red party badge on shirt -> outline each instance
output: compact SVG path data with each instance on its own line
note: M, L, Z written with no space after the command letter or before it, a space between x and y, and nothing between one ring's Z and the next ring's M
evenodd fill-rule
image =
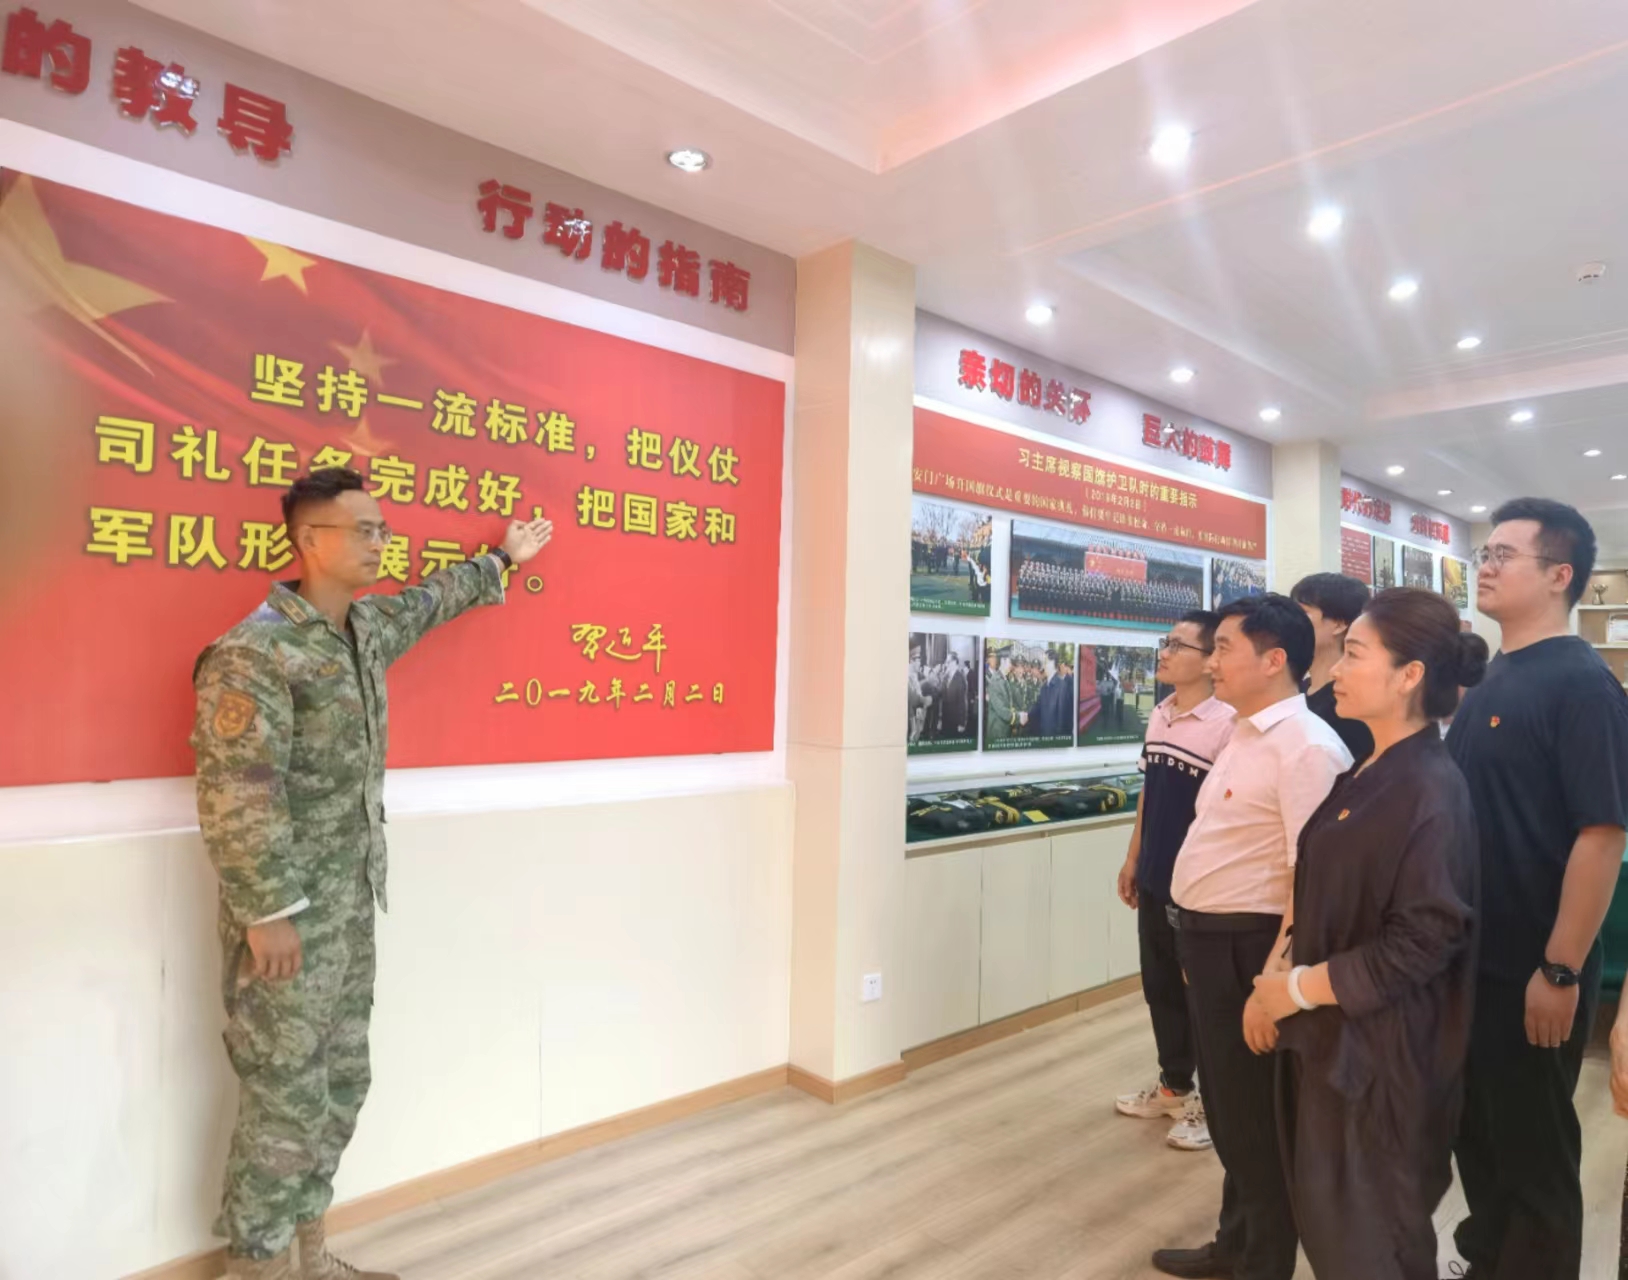
M1226 800L1230 800L1233 795L1232 789L1229 789L1225 791L1223 799Z
M1501 722L1501 718L1495 714L1490 720L1490 728L1497 728Z
M1350 816L1350 809L1342 809L1337 816L1337 821L1343 821Z

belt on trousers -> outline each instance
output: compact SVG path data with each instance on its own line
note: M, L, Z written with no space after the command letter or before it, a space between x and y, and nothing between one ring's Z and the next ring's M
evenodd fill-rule
M1172 926L1178 929L1189 929L1195 932L1230 933L1277 931L1282 925L1282 916L1256 913L1241 913L1225 914L1192 912L1169 904L1166 908L1167 917Z

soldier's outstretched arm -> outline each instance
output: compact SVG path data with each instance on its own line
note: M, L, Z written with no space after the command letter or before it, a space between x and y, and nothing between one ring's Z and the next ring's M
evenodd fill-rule
M430 631L476 606L503 603L505 567L500 556L490 554L432 573L423 583L407 588L394 596L367 596L366 603L376 618L386 663L394 663ZM537 555L552 537L552 523L542 518L530 522L512 521L501 548L515 566L525 564Z
M247 646L230 644L211 649L200 662L194 678L197 707L193 741L197 766L197 804L204 842L219 877L227 910L242 928L277 915L304 901L306 894L292 865L293 837L285 780L293 728L293 706L287 681L274 657Z

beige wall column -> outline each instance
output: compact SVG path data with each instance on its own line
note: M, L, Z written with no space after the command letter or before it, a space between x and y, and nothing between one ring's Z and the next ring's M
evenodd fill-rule
M897 1064L902 1050L899 983L903 910L904 683L909 622L907 555L910 522L915 268L851 241L799 261L797 275L791 655L788 768L796 789L790 1063L831 1083ZM883 999L861 1003L862 977L883 974Z
M1322 440L1276 445L1273 449L1273 589L1286 594L1299 579L1316 572L1338 572L1340 568L1340 459L1338 447Z

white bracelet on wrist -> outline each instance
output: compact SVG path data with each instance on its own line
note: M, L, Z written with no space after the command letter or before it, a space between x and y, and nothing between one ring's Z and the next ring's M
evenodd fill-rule
M1303 1011L1313 1011L1317 1006L1304 995L1301 988L1301 979L1310 966L1300 965L1291 969L1287 981L1287 990L1294 1003Z

